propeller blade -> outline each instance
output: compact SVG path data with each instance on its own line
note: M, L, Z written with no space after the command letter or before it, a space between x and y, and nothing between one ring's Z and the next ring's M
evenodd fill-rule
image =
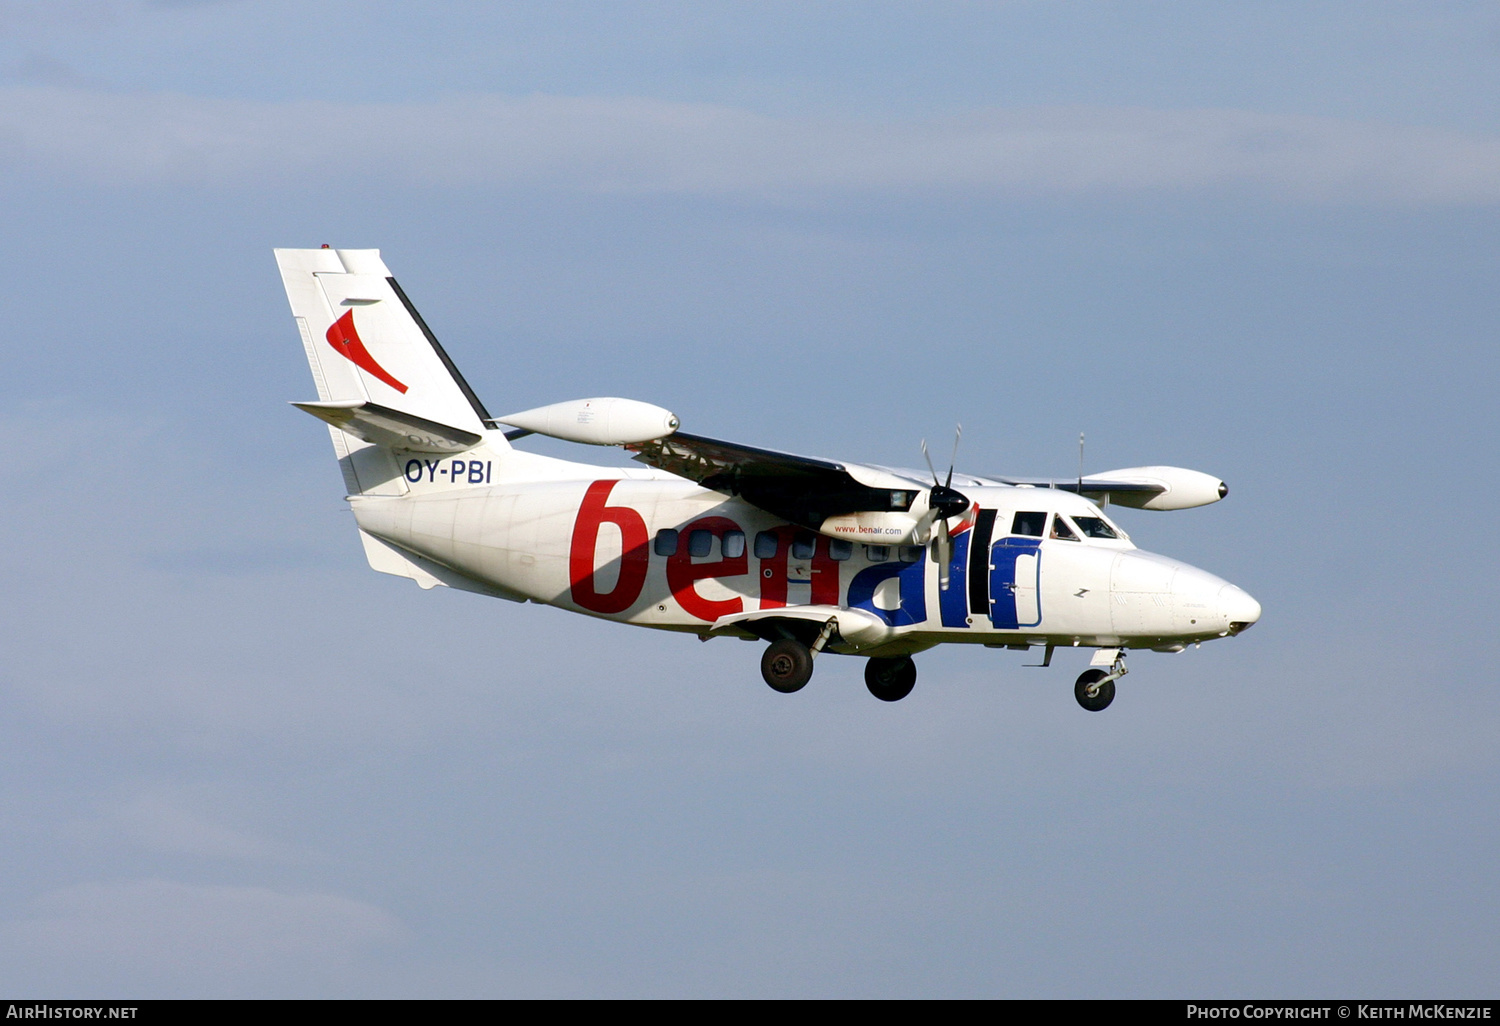
M938 564L940 590L945 591L949 589L953 545L946 520L940 518L937 522L937 531L932 544L932 557Z
M966 512L971 504L968 498L951 487L962 428L960 423L956 431L953 456L945 483L940 483L925 440L921 441L921 449L934 482L928 493L928 512L922 517L913 533L914 540L924 544L931 540L931 558L939 564L939 582L941 590L948 590L952 552L952 542L947 520Z
M952 457L950 460L950 466L945 484L945 487L951 487L954 469L956 465L956 458L962 433L962 426L959 422L956 427L955 440ZM934 473L934 480L936 483L936 476Z

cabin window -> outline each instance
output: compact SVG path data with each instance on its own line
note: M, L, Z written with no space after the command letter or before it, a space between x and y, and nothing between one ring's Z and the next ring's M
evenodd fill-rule
M679 532L674 529L664 529L657 532L654 543L654 553L659 556L671 556L676 554L678 548Z
M922 559L924 552L924 546L901 546L899 552L899 558L901 562L910 563L914 563L918 562Z
M763 560L772 559L776 556L778 548L778 541L776 533L769 531L762 531L757 534L754 545L754 553L757 558Z
M806 532L797 534L792 545L792 556L796 559L803 560L813 558L816 546L816 536Z
M890 558L890 547L882 545L866 545L865 548L867 559L872 562L887 562Z
M1066 519L1060 514L1054 516L1051 537L1055 539L1078 541L1079 539L1076 533L1069 527Z
M705 557L711 554L714 535L712 531L704 529L690 531L688 545L689 555L693 557Z
M1010 534L1032 537L1043 537L1047 515L1046 511L1024 511L1015 513Z
M853 543L847 540L841 539L832 539L829 544L829 553L831 558L836 561L843 561L851 558L853 550Z
M1072 520L1087 538L1117 539L1118 535L1102 518L1087 516L1075 516Z
M725 559L737 559L743 556L745 551L745 536L742 531L732 530L724 533L722 537L722 554Z

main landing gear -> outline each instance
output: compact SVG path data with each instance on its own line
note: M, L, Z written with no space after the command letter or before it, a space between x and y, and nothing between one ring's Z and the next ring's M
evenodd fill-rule
M760 666L763 678L772 689L787 694L801 690L811 679L814 658L832 636L836 623L830 619L810 646L792 636L785 636L771 642L763 653ZM914 661L908 656L885 658L868 658L865 669L865 679L869 692L881 701L894 702L903 699L913 690L917 675Z
M804 687L812 675L814 650L794 638L784 638L771 643L764 652L761 662L762 675L768 685L778 692L793 693ZM867 688L874 697L886 702L900 701L912 692L918 674L914 661L908 656L890 658L868 658L864 673Z
M793 693L804 687L810 679L813 671L813 659L829 641L837 626L836 620L830 619L822 627L817 637L810 646L789 634L771 643L763 654L761 661L761 669L764 680L773 689L782 693Z
M883 702L898 702L910 694L917 681L917 664L911 661L911 656L898 656L893 659L871 658L865 662L865 687L870 688L870 693Z
M813 667L813 654L808 646L793 638L784 638L771 643L765 651L761 660L761 670L765 681L774 690L784 693L793 693L805 686L811 678Z
M1101 650L1094 663L1099 663L1102 655L1107 661L1112 657L1108 670L1095 665L1080 675L1075 684L1075 697L1081 707L1090 712L1101 711L1109 706L1115 697L1115 681L1127 673L1122 650Z

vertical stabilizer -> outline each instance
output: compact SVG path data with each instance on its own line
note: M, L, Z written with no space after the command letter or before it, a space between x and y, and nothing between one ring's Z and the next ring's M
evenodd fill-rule
M403 423L423 422L486 438L491 447L507 445L498 433L487 431L489 415L382 261L378 250L323 249L277 249L275 254L321 403L362 404L395 412ZM358 438L338 427L329 427L349 494L401 495L407 490L391 448Z

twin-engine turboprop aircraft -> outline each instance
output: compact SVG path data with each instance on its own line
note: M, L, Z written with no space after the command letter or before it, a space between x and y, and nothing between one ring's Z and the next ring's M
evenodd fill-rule
M275 251L319 399L295 405L327 423L368 560L377 571L516 601L532 601L644 627L767 642L760 669L772 689L794 693L807 683L820 652L864 656L867 687L879 699L895 702L910 693L917 675L911 655L948 641L1020 650L1042 646L1044 667L1057 646L1094 648L1092 666L1076 680L1075 697L1089 711L1111 704L1128 647L1178 652L1190 643L1238 634L1259 619L1259 603L1234 585L1178 561L1138 550L1101 509L1106 503L1167 511L1215 502L1228 492L1221 480L1193 471L1155 465L1080 477L1066 484L917 472L798 456L687 434L670 411L620 397L582 399L493 418L465 381L374 250L324 249ZM584 444L622 446L644 467L616 470L545 457L511 446L533 432Z

